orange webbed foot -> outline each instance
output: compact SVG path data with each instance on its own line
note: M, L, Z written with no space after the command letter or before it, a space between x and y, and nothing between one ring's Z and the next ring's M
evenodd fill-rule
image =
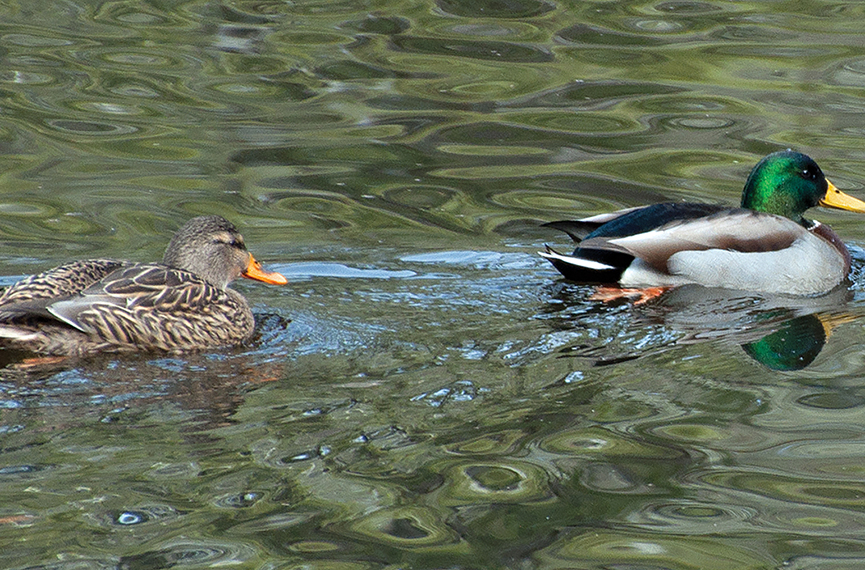
M599 286L595 291L588 299L608 303L624 299L632 301L634 305L640 305L658 297L667 291L669 287L629 288Z

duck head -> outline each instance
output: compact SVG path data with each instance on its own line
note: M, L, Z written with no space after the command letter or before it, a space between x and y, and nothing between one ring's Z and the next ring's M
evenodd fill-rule
M818 205L865 213L865 202L857 199L842 192L826 179L822 171L813 159L804 154L787 150L770 154L761 160L750 173L745 186L741 204L743 208L779 215L789 218L807 227L811 224L803 217L805 211Z
M230 282L239 277L243 277L277 285L287 284L287 279L279 273L264 271L259 263L246 248L243 238L232 223L220 216L211 215L197 217L190 220L175 233L166 250L163 261L166 265L192 272L212 284L222 289L226 288Z

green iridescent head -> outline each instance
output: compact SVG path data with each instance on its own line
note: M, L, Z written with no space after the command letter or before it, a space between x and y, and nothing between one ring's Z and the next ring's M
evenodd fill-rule
M813 159L804 154L787 150L770 154L761 160L750 173L744 189L741 206L748 209L784 216L804 225L809 224L802 218L805 211L818 205L865 213L865 203L841 192L830 182L826 179L822 171Z

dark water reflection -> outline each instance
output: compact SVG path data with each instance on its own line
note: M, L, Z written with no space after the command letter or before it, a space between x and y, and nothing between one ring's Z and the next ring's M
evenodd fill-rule
M865 230L852 214L814 212L853 245L854 269L849 287L812 300L764 299L744 294L683 288L645 306L592 302L591 289L563 282L534 252L561 236L539 227L542 222L664 200L737 203L747 171L765 153L790 146L813 155L836 185L857 195L863 186L865 56L859 3L651 2L444 1L415 3L300 2L63 3L42 0L0 8L0 157L0 252L2 284L77 256L159 259L170 234L190 216L218 212L238 224L256 256L291 279L282 290L237 284L257 310L258 335L247 347L204 354L112 356L28 369L19 354L5 353L0 381L0 566L6 568L440 568L850 568L863 565L862 300Z

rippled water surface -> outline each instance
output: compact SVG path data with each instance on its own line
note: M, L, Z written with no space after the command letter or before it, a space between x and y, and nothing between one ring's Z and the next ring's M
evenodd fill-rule
M855 266L850 285L817 300L772 299L685 287L647 305L594 302L591 288L567 283L536 253L546 242L567 249L567 238L539 224L667 199L737 204L745 176L760 156L788 146L812 155L837 186L865 198L865 5L859 2L453 0L101 2L31 0L0 5L0 286L72 258L106 256L158 260L173 231L194 214L220 213L238 224L255 256L290 279L286 287L236 283L255 307L259 331L250 345L202 354L110 356L31 367L7 353L0 379L0 568L57 570L190 568L309 569L442 568L603 569L845 569L865 566L865 320L865 224L854 213L813 211L850 243Z

